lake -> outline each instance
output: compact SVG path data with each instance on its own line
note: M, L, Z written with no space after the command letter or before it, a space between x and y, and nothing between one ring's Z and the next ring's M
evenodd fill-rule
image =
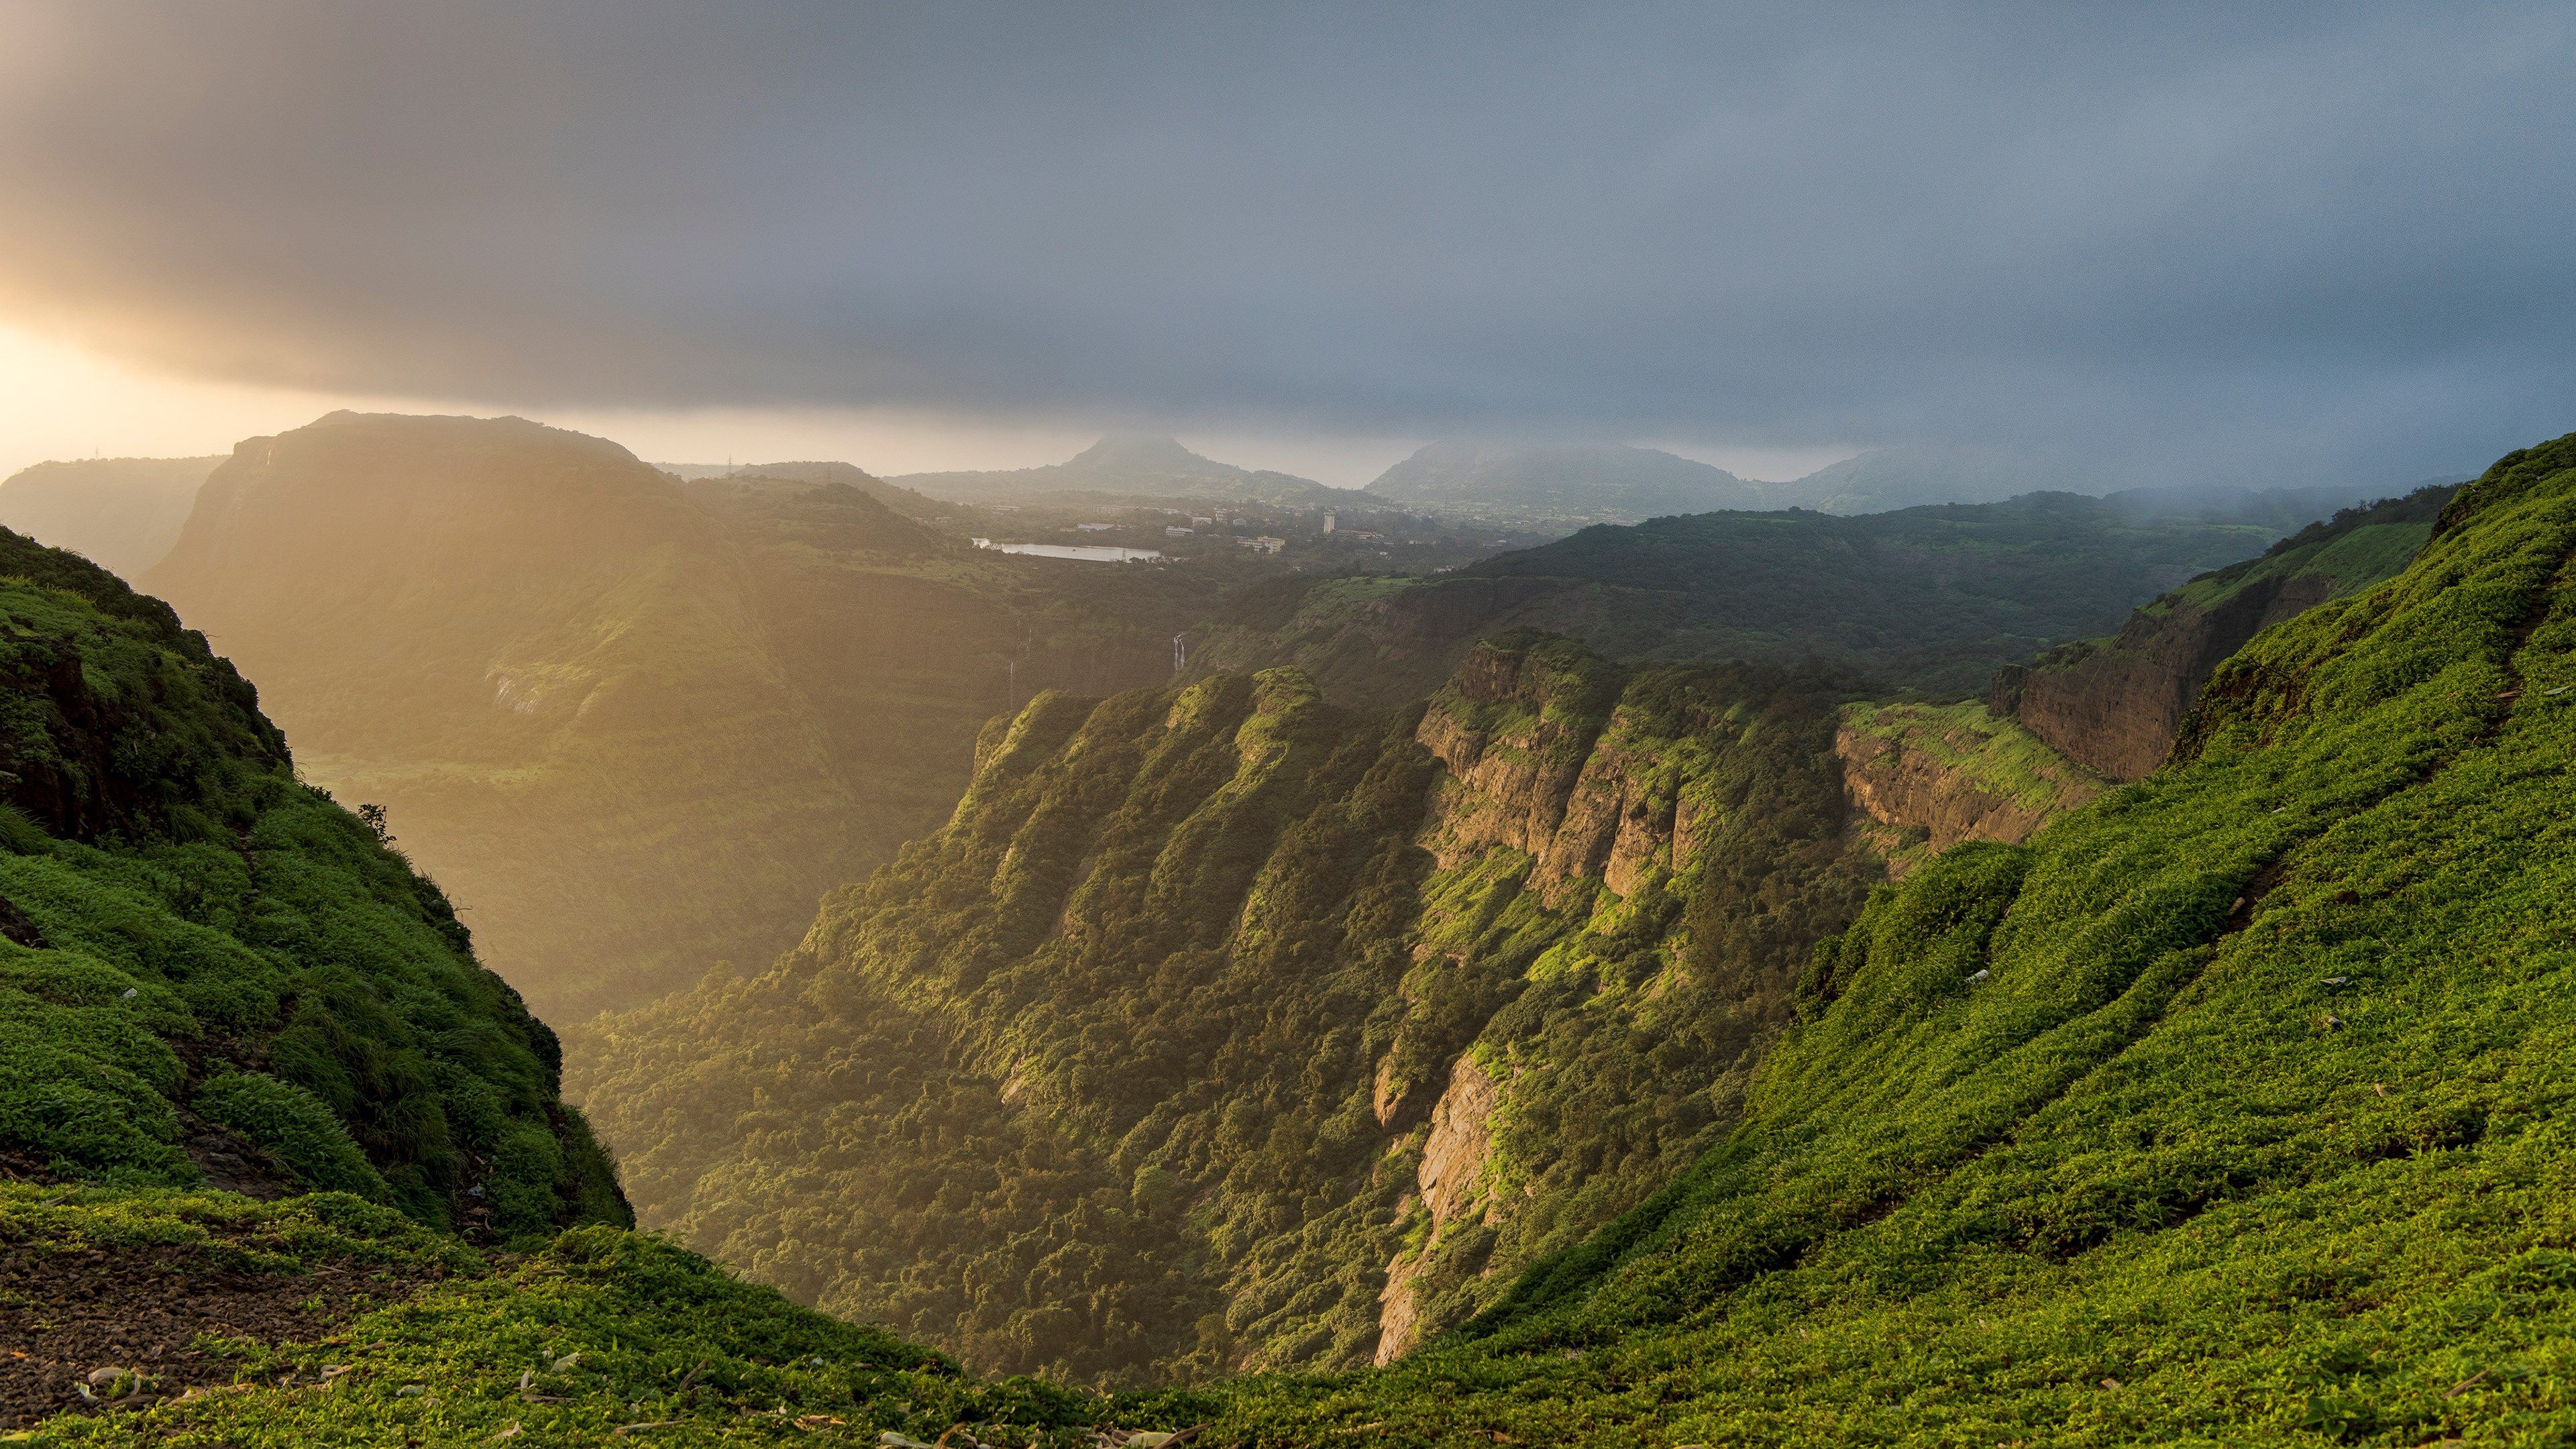
M1041 557L1087 561L1126 562L1157 560L1165 557L1160 551L1112 546L1094 546L1014 543L998 544L979 538L972 541L979 547L1001 552Z

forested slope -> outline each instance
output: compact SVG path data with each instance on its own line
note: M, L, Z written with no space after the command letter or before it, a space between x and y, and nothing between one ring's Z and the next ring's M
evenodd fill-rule
M2576 1434L2576 1261L2565 1206L2576 1175L2569 1125L2576 829L2566 808L2576 741L2576 437L2511 455L2462 493L2403 576L2265 632L2212 679L2170 765L2017 846L1962 845L1872 901L1857 926L1819 951L1799 986L1799 1023L1764 1064L1743 1126L1675 1185L1582 1248L1538 1268L1468 1330L1371 1378L1246 1381L1224 1397L1225 1427L1270 1442L1323 1442L1354 1426L1407 1443L1502 1431L1524 1442L1871 1443L2541 1443Z
M950 1347L974 1366L1104 1381L1372 1362L1492 1301L1522 1264L1574 1242L1678 1172L1723 1129L1812 942L1849 918L1875 865L1850 838L1833 749L1835 692L1823 681L1747 669L1620 669L1563 640L1523 639L1480 650L1428 707L1364 715L1331 708L1294 669L1088 702L1049 695L987 730L973 784L949 825L866 884L832 897L807 941L765 974L721 978L576 1039L578 1089L618 1146L647 1221L808 1301Z
M1505 553L1448 576L1397 588L1373 580L1321 580L1267 614L1219 619L1195 636L1193 658L1201 669L1245 669L1290 662L1304 668L1338 701L1390 703L1428 694L1475 641L1527 626L1565 634L1617 659L1819 661L1856 672L1877 688L1962 696L1982 690L1996 669L2063 641L2111 631L2130 610L2197 574L2254 555L2287 530L2276 519L2238 507L2157 508L2146 502L2042 492L1998 503L1915 508L1852 518L1802 511L1705 513L1590 528L1552 544Z

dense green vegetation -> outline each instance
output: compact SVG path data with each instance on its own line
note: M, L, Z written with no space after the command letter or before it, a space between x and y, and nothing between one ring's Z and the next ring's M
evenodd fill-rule
M1917 508L1851 518L1808 512L1720 512L1654 519L1634 527L1594 526L1553 544L1507 553L1355 608L1346 593L1318 585L1313 606L1276 625L1225 621L1205 631L1195 658L1208 670L1295 663L1338 699L1387 703L1428 693L1473 641L1520 627L1545 627L1617 658L1818 661L1855 671L1876 690L1959 696L1980 691L1997 668L2069 639L2109 631L2131 609L2200 572L2253 555L2297 523L2242 504L2171 509L2146 500L2039 493L1998 503Z
M2172 767L2066 818L2026 846L1964 845L1874 899L1855 928L1820 949L1799 987L1799 1021L1764 1065L1742 1126L1667 1191L1582 1247L1538 1268L1469 1328L1380 1375L1239 1383L1216 1400L1224 1431L1264 1443L1320 1442L1361 1423L1400 1442L1466 1442L1490 1428L1526 1442L1782 1443L2546 1443L2576 1433L2567 1132L2571 825L2565 807L2576 733L2576 437L2509 456L2450 505L2439 532L2403 577L2267 631L2213 679Z
M1870 865L1850 848L1832 749L1835 693L1822 681L1741 668L1622 670L1563 640L1488 648L1429 706L1370 716L1333 709L1292 669L1086 702L1051 694L987 729L975 780L950 824L869 882L832 898L806 942L760 976L729 975L575 1038L577 1087L619 1149L647 1221L803 1300L945 1346L975 1367L1116 1383L1274 1365L1358 1364L1490 1304L1521 1264L1574 1243L1682 1168L1722 1130L1811 943L1855 910ZM1428 1157L1468 1169L1431 1188Z
M44 1178L140 1185L197 1185L207 1153L246 1151L255 1175L361 1193L432 1224L526 1234L580 1218L625 1219L611 1170L579 1117L557 1101L558 1042L506 985L478 966L449 902L362 822L295 778L282 736L258 711L253 690L165 607L76 557L0 533L0 938L0 1160Z

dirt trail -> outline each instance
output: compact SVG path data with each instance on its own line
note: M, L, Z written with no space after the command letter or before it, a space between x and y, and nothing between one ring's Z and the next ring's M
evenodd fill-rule
M93 1409L132 1394L128 1407L235 1379L240 1362L192 1347L202 1334L270 1343L307 1341L321 1337L357 1312L411 1295L425 1284L426 1275L331 1263L297 1274L249 1272L218 1263L194 1247L153 1247L50 1253L21 1248L0 1256L0 1430L24 1428L61 1411Z

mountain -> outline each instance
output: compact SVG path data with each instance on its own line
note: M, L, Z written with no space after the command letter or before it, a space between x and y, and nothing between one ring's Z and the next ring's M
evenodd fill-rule
M980 553L841 484L753 478L681 485L610 442L514 420L343 415L244 445L207 481L180 542L150 581L265 683L273 711L298 743L306 775L348 799L384 805L401 840L454 891L495 966L549 1013L634 1002L693 979L717 960L763 962L792 942L825 889L869 868L944 815L964 782L979 721L1048 684L1101 689L1169 675L1169 643L1147 580L1069 581L1043 593L1021 560ZM1084 586L1111 592L1096 610L1063 592Z
M2162 762L2211 672L2261 630L2319 604L2363 590L2402 570L2427 538L2456 487L2434 483L2398 499L2345 509L2276 543L2263 555L2205 575L2137 610L2115 637L2064 644L2028 665L2010 665L1998 673L1989 702L1994 714L2016 720L2058 751L2114 781L2138 780Z
M957 471L900 475L884 481L934 498L973 503L1020 500L1072 492L1153 498L1242 499L1309 507L1382 503L1358 490L1339 489L1287 474L1247 470L1201 457L1168 436L1110 435L1064 463L1014 470Z
M1767 507L1803 507L1840 515L1870 514L1931 505L1991 503L2038 491L2104 496L2123 490L2126 476L2093 461L1985 449L1890 448L1865 452L1789 482L1759 484Z
M1560 542L1498 555L1446 577L1420 581L1306 578L1249 596L1196 635L1193 656L1207 670L1299 664L1337 698L1380 703L1427 694L1476 640L1530 626L1567 634L1617 658L1818 660L1868 676L1882 688L1958 696L1981 690L1996 669L2063 641L2110 631L2129 610L2198 573L2254 554L2283 532L2269 523L2190 513L2158 513L2081 495L2040 493L1998 503L1920 508L1848 518L1809 512L1721 512L1655 519L1632 527L1593 525Z
M766 479L820 486L846 487L865 494L895 512L911 518L926 519L949 514L951 506L912 489L892 485L848 463L833 461L800 461L748 465L706 477L683 480L694 483L721 479L740 480Z
M986 729L974 782L948 824L863 885L835 894L800 946L763 973L729 975L574 1035L579 1093L616 1146L646 1222L805 1301L942 1345L979 1369L1119 1384L1273 1367L1338 1368L1383 1359L1492 1303L1517 1271L1641 1201L1721 1136L1815 940L1848 920L1877 869L1850 831L1835 756L1835 697L1813 680L1758 668L1615 667L1567 641L1530 638L1481 648L1430 704L1366 715L1333 708L1293 669L1087 701L1049 694Z
M1619 445L1448 443L1431 443L1393 466L1368 485L1367 492L1409 507L1630 522L1649 517L1764 507L1763 485L1748 483L1718 468L1660 451Z
M176 540L200 485L221 457L171 459L107 459L41 463L23 470L0 484L0 524L47 544L79 553L121 577L136 578L167 553Z

